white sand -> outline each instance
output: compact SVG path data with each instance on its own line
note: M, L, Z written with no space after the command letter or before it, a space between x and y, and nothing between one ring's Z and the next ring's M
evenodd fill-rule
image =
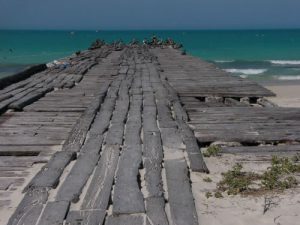
M275 93L278 96L269 98L267 98L280 106L285 107L300 107L300 85L286 84L288 85L267 85L266 88L267 88Z
M237 162L242 163L245 171L261 172L267 168L270 164L270 161L261 161L261 158L253 158L253 156L245 156L223 155L219 157L204 158L210 171L210 174L196 173L191 173L192 185L199 221L199 225L255 225L295 225L299 224L300 218L300 189L292 189L279 194L272 193L261 196L240 197L239 195L235 196L230 196L225 193L223 198L218 198L212 197L207 199L205 195L208 191L212 193L215 191L217 183L222 179L221 173L227 171ZM266 197L270 198L272 203L268 211L264 213L265 196ZM205 182L202 180L207 177L212 179L211 183Z

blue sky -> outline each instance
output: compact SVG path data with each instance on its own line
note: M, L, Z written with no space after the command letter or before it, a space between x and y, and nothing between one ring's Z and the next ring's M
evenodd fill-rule
M0 29L123 29L228 29L250 29L273 28L300 28L300 0L146 0L41 0L0 0Z

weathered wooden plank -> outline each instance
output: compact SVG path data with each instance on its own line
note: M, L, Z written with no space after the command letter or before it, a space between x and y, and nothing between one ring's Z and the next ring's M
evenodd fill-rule
M207 167L202 154L196 141L194 140L185 140L185 143L188 155L189 165L192 171L197 172L202 172L209 173L209 169Z
M54 149L58 147L59 146L8 146L2 145L4 146L0 146L0 155L3 156L27 156L25 155L32 156L36 156L41 152L45 151L46 152L51 152L53 148Z
M8 146L25 145L40 146L55 145L59 145L63 143L61 142L63 141L59 140L41 139L41 138L34 136L30 137L26 136L19 134L21 135L15 136L8 136L4 137L0 136L0 146L4 146L4 145Z
M156 106L155 99L154 94L153 96L153 91L152 87L149 87L151 91L152 92L146 92L145 94L145 91L148 91L144 89L146 88L143 87L143 89L144 95L143 93L144 103L144 107L147 106Z
M108 216L107 220L106 221L105 225L143 225L145 219L143 215L122 215L118 216Z
M142 161L142 154L141 145L135 145L133 146L125 146L122 151L120 158L116 175L116 182L114 191L113 202L113 214L122 214L141 213L145 212L144 201L143 196L138 183L139 168Z
M38 107L32 105L28 105L30 106L26 106L23 110L25 111L36 112L67 112L82 113L87 108L79 107L74 107L66 108L58 107L52 108L54 107L48 107L44 106Z
M0 97L0 102L10 98L14 96L11 94L6 94L1 96Z
M161 128L166 128L164 129L171 128L177 128L176 122L167 117L160 117L158 120L160 129Z
M129 68L128 66L121 66L119 72L121 74L126 74L128 72Z
M87 193L83 200L81 208L85 210L86 209L97 209L106 210L108 205L111 193L112 186L117 165L119 159L120 147L119 145L113 145L111 146L108 145L104 146L100 160L95 170L95 172L90 185L88 189Z
M29 173L25 171L2 171L1 169L0 173L0 177L5 179L7 178L11 178L26 177Z
M163 152L162 148L161 137L159 132L145 132L144 130L143 145L143 156L146 158L155 159L153 160L158 160L158 162L162 161L163 157Z
M62 225L65 217L69 208L70 203L66 201L57 201L53 202L47 202L47 203L39 221L37 225Z
M18 225L20 224L25 225L29 225L36 224L37 221L40 215L43 208L43 204L45 204L47 200L48 196L48 193L46 188L39 188L37 189L31 190L25 194L25 195L21 202L18 206L16 210L9 220L8 225Z
M89 131L89 133L91 136L95 135L99 135L104 133L108 128L110 123L110 118L111 118L114 107L115 102L115 98L106 98L105 101L101 107L100 111L97 115L94 121L93 125Z
M15 181L16 183L16 179L14 178L6 178L8 177L2 178L1 176L0 181L0 191L4 191L8 189Z
M127 100L117 100L116 105L115 112L114 110L113 116L111 120L111 123L124 123L126 120L127 113L128 111L129 103L129 99L125 99Z
M142 125L140 121L139 122L133 121L128 121L126 124L126 127L124 137L124 145L127 146L140 145L141 143L141 131ZM127 119L129 120L129 118ZM138 115L137 116L138 118Z
M0 103L0 112L2 112L6 110L9 104L10 104L15 101L16 101L21 98L32 92L36 90L38 88L29 88L25 90L24 90L10 98L5 100L1 102Z
M50 89L47 88L47 89L35 91L31 93L30 93L22 98L15 102L14 102L8 106L11 109L21 110L22 109L27 105L28 105L36 101L42 97L48 92L52 90Z
M70 172L59 189L56 196L56 201L68 201L77 202L83 188L97 163L100 156L99 153L102 144L103 138L100 137L96 138L88 139L83 147L82 152L79 156L75 163Z
M261 132L253 131L241 133L241 130L234 131L228 132L228 130L227 129L220 132L215 132L212 134L211 132L207 132L206 134L202 131L198 132L196 130L195 135L200 142L210 142L219 141L236 142L255 143L261 141L271 141L269 142L276 141L286 141L284 142L293 141L300 141L300 134L293 133L287 132L288 133L280 132L275 132L271 133L270 134L271 130L268 130L264 132Z
M157 198L147 198L146 201L146 208L147 220L149 220L150 224L155 225L169 225L165 211L165 202L164 198L160 197Z
M164 163L166 171L166 176L168 191L168 201L170 205L171 216L174 224L198 225L198 219L196 211L193 197L190 185L188 174L188 170L186 162L182 159L174 159L172 160L165 160Z
M161 164L163 159L163 151L161 142L160 133L156 132L144 132L143 147L144 166L145 170L145 185L148 193L148 197L159 197L163 195L163 187L161 174L162 168Z
M105 144L110 145L122 145L123 141L124 125L125 124L120 124L114 123L116 124L112 124L107 133L105 141Z
M74 87L75 85L75 81L73 80L69 80L71 81L66 82L63 87L65 88L69 88L69 89Z
M156 107L154 106L144 106L143 111L143 129L148 132L153 131L153 132L157 132L158 130L157 124L157 120Z
M196 137L195 137L193 132L190 128L185 122L181 121L178 122L180 129L182 138L185 145L185 148L187 152L189 161L189 165L192 171L199 172L204 172L208 173L209 171L206 165L199 147L197 141Z
M28 185L25 190L40 187L45 187L54 188L58 185L59 179L65 167L69 164L71 160L75 159L76 155L76 152L62 151L60 152L56 152L49 161L38 173L31 181Z
M173 102L173 108L175 115L175 120L186 121L187 123L188 119L189 121L187 113L185 111L182 107L180 103L177 101L175 102Z
M106 212L105 210L80 210L76 211L70 211L66 219L66 225L98 225L103 223Z
M164 101L161 101L157 103L158 119L159 123L161 128L167 128L176 127L176 124L172 117L170 109L168 105L167 105L168 103Z
M163 146L172 149L184 148L183 143L182 145L182 140L181 135L179 130L175 128L160 128L161 134L161 138L163 141Z
M75 151L79 151L79 150L83 143L86 137L88 131L96 115L96 112L99 110L100 106L104 99L102 93L104 91L109 87L110 82L106 82L102 90L100 90L100 94L99 94L91 105L87 108L71 131L70 135L64 144L64 149Z
M271 146L265 145L267 146L249 146L229 147L222 147L221 153L238 154L245 154L249 153L258 154L274 154L278 153L285 154L298 154L296 153L300 151L300 145L279 145Z

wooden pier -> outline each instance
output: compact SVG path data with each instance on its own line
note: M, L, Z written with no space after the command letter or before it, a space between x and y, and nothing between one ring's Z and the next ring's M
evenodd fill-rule
M224 153L291 152L300 152L300 109L278 107L264 98L275 94L252 81L232 76L210 64L195 57L183 55L179 50L168 48L152 48L145 46L125 46L120 49L110 45L105 45L100 48L83 52L67 60L67 66L56 66L30 76L26 79L6 86L0 92L0 186L0 210L8 213L9 219L0 220L0 224L17 225L53 225L57 224L82 225L166 225L170 224L185 225L194 225L201 224L201 218L195 206L190 177L194 173L209 173L199 148L217 141L239 143L239 147L224 147Z

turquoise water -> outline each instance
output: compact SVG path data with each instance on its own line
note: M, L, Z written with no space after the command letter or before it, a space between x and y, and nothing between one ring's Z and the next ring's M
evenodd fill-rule
M31 64L48 62L69 55L78 50L86 49L95 38L101 38L109 42L115 40L121 39L126 42L136 38L141 40L154 34L163 38L171 37L177 41L181 42L188 53L211 61L215 63L220 67L234 74L255 79L300 79L300 30L253 30L249 31L98 31L77 31L73 32L67 31L0 31L0 76L8 75L23 68L23 67Z

